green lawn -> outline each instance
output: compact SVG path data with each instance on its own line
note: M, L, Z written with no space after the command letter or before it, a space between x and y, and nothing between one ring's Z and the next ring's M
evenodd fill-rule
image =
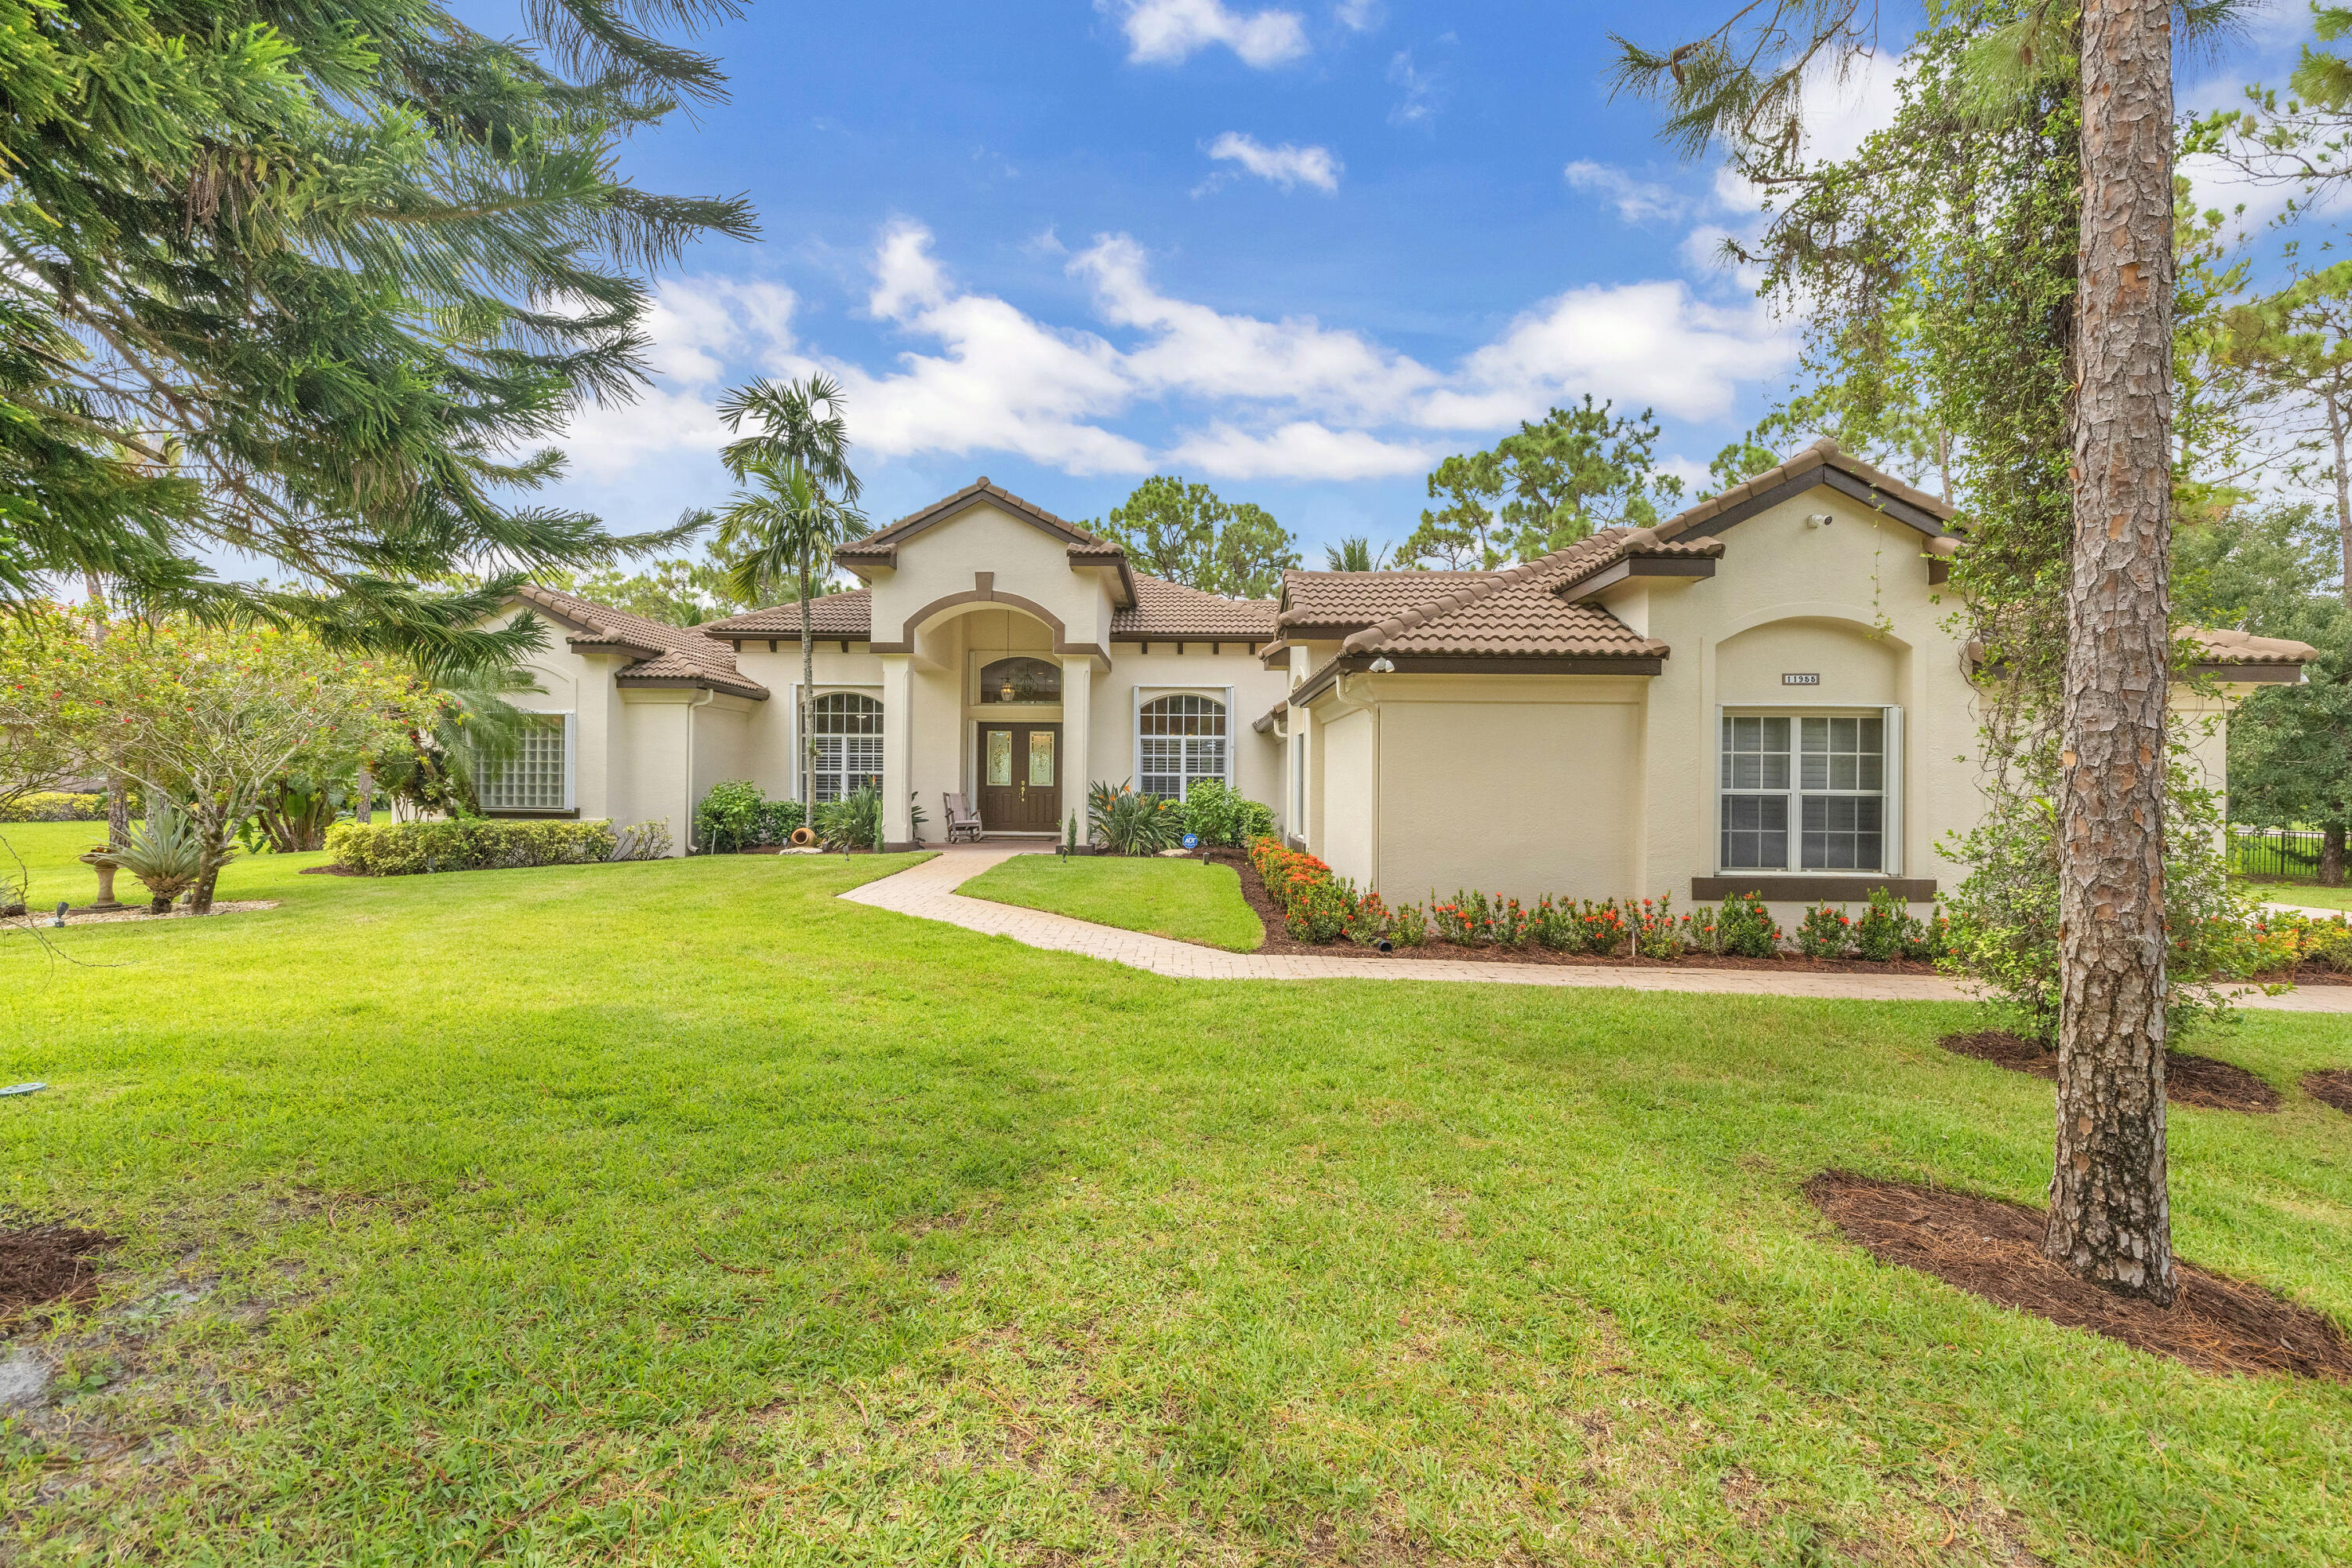
M1237 872L1229 865L1171 858L1100 856L1061 857L1046 854L1015 856L964 882L958 890L967 896L1058 913L1098 923L1242 952L1255 951L1263 943L1263 925L1242 897Z
M2261 900L2316 909L2352 910L2352 886L2330 888L2312 883L2250 883L2243 884L2245 892Z
M121 1235L99 1309L34 1341L79 1392L62 1408L0 1422L7 1556L46 1562L696 1563L1491 1562L1812 1563L2315 1563L2352 1561L2352 1388L2204 1375L1876 1265L1826 1229L1798 1189L1829 1163L2039 1201L2048 1175L2050 1088L1937 1049L1965 1007L1389 983L1183 984L836 900L901 858L745 858L379 880L294 876L310 856L232 865L222 896L283 900L267 913L0 936L0 1080L46 1079L47 1093L0 1102L0 1200ZM2341 1017L2267 1015L2207 1048L2261 1071L2288 1096L2277 1117L2175 1110L2173 1221L2184 1254L2352 1320L2352 1122L2292 1088L2305 1068L2352 1062Z

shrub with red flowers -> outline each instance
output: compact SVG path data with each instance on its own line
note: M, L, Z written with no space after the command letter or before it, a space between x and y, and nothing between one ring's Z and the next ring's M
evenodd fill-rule
M1616 954L1626 947L1633 933L1631 924L1615 899L1612 898L1599 904L1584 900L1575 919L1581 939L1578 951L1602 955Z
M1428 940L1429 918L1423 906L1407 902L1396 908L1391 934L1392 942L1398 946L1421 946Z
M1852 945L1852 921L1843 910L1823 903L1807 910L1797 932L1796 942L1800 953L1810 959L1840 959L1847 956Z
M1330 877L1327 870L1318 878L1311 877L1297 881L1286 909L1286 926L1294 940L1325 945L1339 939L1358 917L1359 901L1351 884Z
M1358 896L1343 933L1349 942L1362 946L1372 946L1388 934L1393 922L1394 916L1376 890Z
M1686 920L1672 913L1670 894L1657 900L1643 899L1635 914L1634 950L1641 957L1663 962L1679 958L1685 951Z
M1714 946L1708 950L1736 956L1761 958L1773 956L1779 952L1784 935L1759 894L1754 893L1727 900L1714 914Z
M1289 849L1271 837L1262 837L1250 843L1248 856L1270 898L1288 914L1293 903L1308 887L1331 879L1329 866L1313 856Z

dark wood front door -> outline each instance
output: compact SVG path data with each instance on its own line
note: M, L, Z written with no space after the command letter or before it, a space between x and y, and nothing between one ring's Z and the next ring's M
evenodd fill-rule
M983 724L980 726L981 755L980 810L985 830L1006 832L1054 832L1061 827L1061 725L1027 723Z

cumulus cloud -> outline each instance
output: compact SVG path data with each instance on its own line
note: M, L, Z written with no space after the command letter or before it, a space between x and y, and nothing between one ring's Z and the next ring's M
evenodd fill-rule
M1139 474L1172 465L1216 479L1358 480L1420 473L1467 432L1475 439L1586 392L1684 418L1715 418L1729 409L1739 384L1785 370L1794 344L1762 311L1706 305L1679 281L1578 288L1542 302L1448 368L1425 364L1364 334L1301 315L1270 319L1220 310L1160 289L1142 247L1129 235L1102 236L1062 264L1087 290L1088 325L1053 324L958 280L922 225L901 219L880 231L869 258L868 313L910 345L883 364L826 353L795 335L793 295L778 286L701 278L665 285L651 321L659 385L628 408L583 410L566 442L589 475L610 480L662 451L715 451L727 437L711 408L720 385L751 374L799 375L821 370L841 380L849 397L860 451L886 458L1006 451L1072 474ZM1152 442L1129 432L1136 416L1172 433Z
M1671 187L1659 183L1638 180L1622 170L1588 160L1575 160L1566 165L1562 174L1571 189L1600 195L1614 206L1622 220L1636 224L1679 217L1688 209L1689 203Z
M1265 180L1286 192L1304 183L1328 194L1336 194L1344 164L1327 148L1316 144L1302 147L1288 143L1269 147L1243 132L1228 132L1219 136L1206 150L1213 160L1234 163L1245 173Z
M1245 15L1226 5L1223 0L1097 0L1097 9L1116 18L1129 46L1129 59L1138 63L1179 65L1204 47L1223 45L1253 68L1268 68L1303 57L1309 48L1301 18L1296 13L1270 8Z
M1439 428L1476 429L1504 426L1551 403L1589 393L1693 420L1717 418L1729 410L1738 384L1770 374L1789 363L1796 346L1785 331L1759 307L1722 308L1702 302L1681 281L1649 281L1626 285L1594 285L1569 290L1521 315L1495 341L1468 354L1447 386L1427 396L1420 422Z
M1381 0L1340 0L1334 7L1334 16L1340 26L1353 32L1367 32L1376 29L1385 20L1385 7Z
M1071 260L1069 271L1091 284L1097 316L1108 325L1137 330L1148 336L1123 357L1126 372L1149 395L1284 404L1356 423L1383 422L1403 416L1415 395L1438 379L1429 369L1355 332L1324 328L1312 316L1286 317L1277 321L1221 313L1210 307L1169 297L1152 285L1143 248L1129 236L1107 236Z

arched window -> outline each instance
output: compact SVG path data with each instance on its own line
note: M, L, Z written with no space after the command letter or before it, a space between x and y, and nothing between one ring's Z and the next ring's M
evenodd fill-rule
M1181 800L1194 778L1225 779L1226 717L1223 703L1200 696L1170 696L1144 703L1139 715L1140 788L1145 795Z
M875 700L853 693L831 693L818 697L812 706L811 725L815 752L814 767L815 801L822 802L838 800L862 787L881 788L883 763L882 705Z
M1013 703L1058 704L1063 699L1063 672L1057 665L1044 659L1028 657L1014 657L995 660L982 668L980 682L980 700L982 704Z

